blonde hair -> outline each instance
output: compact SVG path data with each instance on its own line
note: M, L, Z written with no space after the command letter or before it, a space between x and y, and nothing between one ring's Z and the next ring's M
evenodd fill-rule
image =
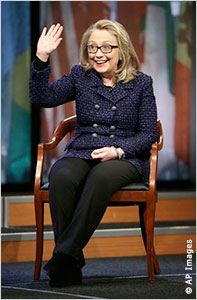
M115 79L116 83L122 81L127 82L133 79L138 73L139 68L140 64L136 53L129 36L124 26L116 21L108 20L104 19L98 21L90 26L84 33L81 41L80 50L80 62L86 72L93 68L89 62L87 50L87 46L89 38L93 31L98 30L96 29L103 30L107 30L111 33L116 37L118 46L119 46L120 54L121 59L118 64L118 67L115 73Z

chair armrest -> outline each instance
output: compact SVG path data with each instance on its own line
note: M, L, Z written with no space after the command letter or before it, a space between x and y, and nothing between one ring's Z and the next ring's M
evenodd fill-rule
M44 143L43 146L45 150L49 150L54 149L63 138L69 133L71 134L71 137L74 133L76 122L76 115L75 115L61 121L58 125L53 134L52 137L51 141L47 143Z
M42 143L38 144L37 161L35 179L34 190L36 195L40 190L42 182L43 171L44 161L44 151L54 149L58 144L65 136L66 134L70 133L71 137L74 133L76 122L76 117L75 115L73 116L65 119L59 123L52 136L52 138L50 142L46 143Z

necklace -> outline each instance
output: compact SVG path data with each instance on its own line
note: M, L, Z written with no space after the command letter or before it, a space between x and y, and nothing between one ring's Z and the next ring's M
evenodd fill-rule
M109 91L113 91L111 90L115 87L115 83L113 86L109 86L105 85L105 86Z

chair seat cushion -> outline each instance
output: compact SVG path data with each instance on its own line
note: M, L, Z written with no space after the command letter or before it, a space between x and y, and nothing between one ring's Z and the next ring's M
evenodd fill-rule
M140 182L136 183L133 183L125 186L121 188L120 189L120 190L125 191L147 191L149 190L149 186L148 183L145 183Z
M41 187L41 190L48 190L49 188L49 182L46 182L48 183L44 183Z
M125 191L148 191L149 187L148 188L148 184L139 182L140 183L133 183L125 186L121 188L120 189L120 190ZM49 182L46 183L41 186L41 190L48 190L49 188Z

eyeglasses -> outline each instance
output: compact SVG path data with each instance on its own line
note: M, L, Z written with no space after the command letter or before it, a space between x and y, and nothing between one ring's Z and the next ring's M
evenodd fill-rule
M87 45L87 52L90 53L97 53L97 52L99 48L102 52L102 53L106 54L104 53L111 53L113 48L118 48L118 46L116 45L112 45L108 44L100 46L95 46L97 45L89 44L91 45Z

